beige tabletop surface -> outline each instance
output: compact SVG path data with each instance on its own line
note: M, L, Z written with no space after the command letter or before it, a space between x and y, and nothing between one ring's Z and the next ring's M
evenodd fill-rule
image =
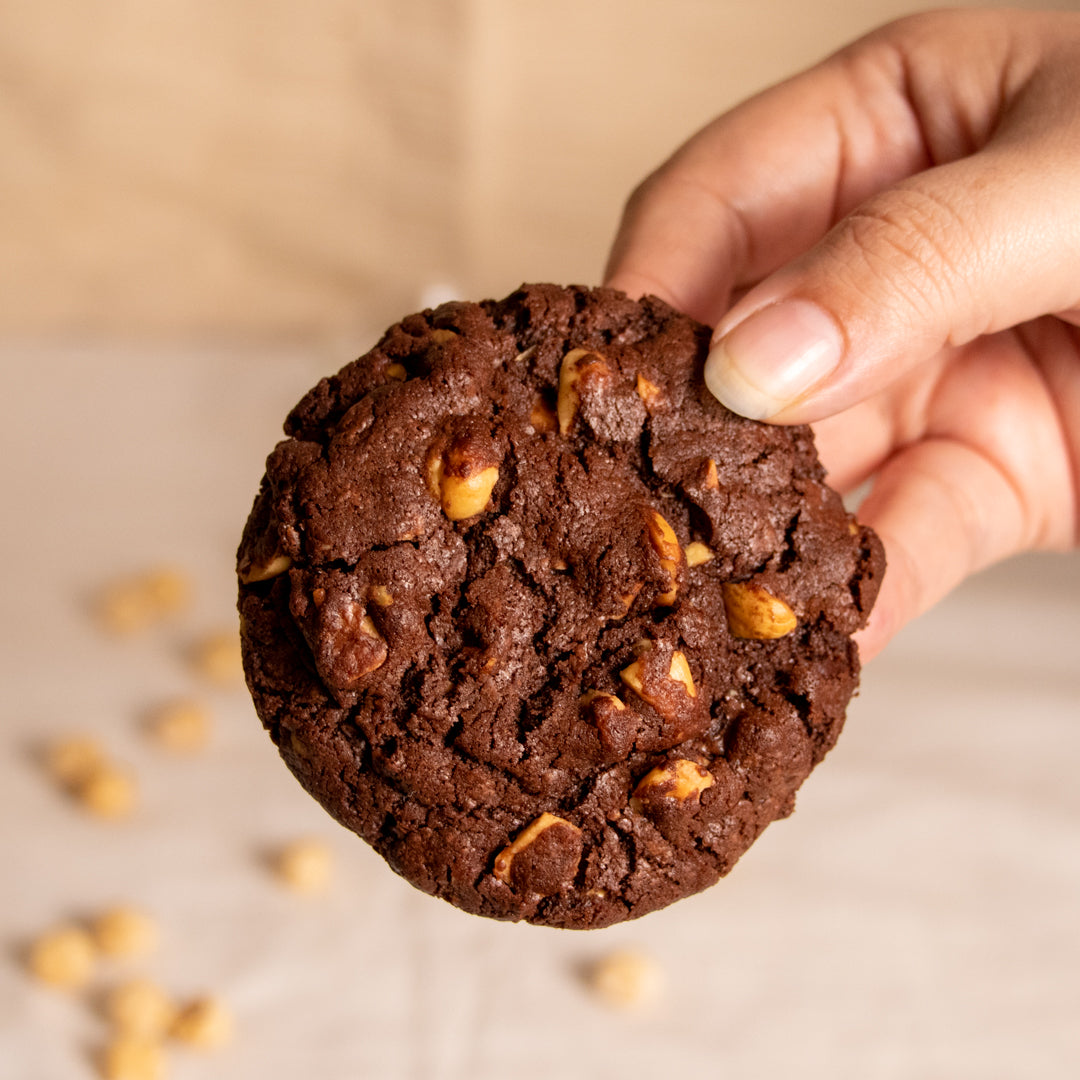
M416 892L309 800L279 761L242 688L209 687L189 665L190 648L207 632L235 630L232 557L242 522L285 411L318 376L350 359L350 349L211 345L144 348L6 344L0 353L4 393L0 755L0 1076L7 1080L88 1078L107 1031L95 1007L99 992L132 972L149 975L179 997L212 991L228 1004L237 1022L232 1044L210 1056L170 1050L172 1078L468 1080L642 1076L864 1080L1066 1080L1080 1069L1080 565L1076 556L1027 556L981 575L908 630L867 670L841 742L801 791L795 816L772 827L719 886L633 924L584 934L483 921ZM90 991L67 993L33 983L22 968L25 946L44 928L124 901L144 907L160 924L161 948L143 962L102 964ZM91 732L138 777L140 801L129 821L106 823L88 817L49 782L35 756L44 741L68 731ZM191 609L128 639L108 635L92 617L92 598L114 578L160 564L181 568L196 586ZM580 975L590 962L622 946L653 958L667 981L658 1000L635 1012L616 1011L594 998ZM160 752L139 727L146 708L176 695L194 695L214 713L211 746L188 760ZM277 844L311 834L332 845L336 874L324 896L285 892L267 872L265 854Z

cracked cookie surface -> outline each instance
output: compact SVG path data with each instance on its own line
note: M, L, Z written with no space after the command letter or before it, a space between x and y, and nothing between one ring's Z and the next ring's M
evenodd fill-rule
M710 396L701 377L710 331L652 297L635 302L612 290L530 284L500 302L453 303L403 319L374 349L310 391L289 415L242 537L238 559L245 670L258 712L285 761L308 791L417 887L477 914L571 928L599 927L649 912L715 883L771 820L790 814L797 788L835 742L858 677L858 655L850 635L866 621L885 567L881 545L826 485L808 428L764 426L732 415Z

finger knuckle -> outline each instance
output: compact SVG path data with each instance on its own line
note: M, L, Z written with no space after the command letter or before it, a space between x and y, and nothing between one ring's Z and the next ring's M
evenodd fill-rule
M626 200L623 210L623 221L631 221L639 218L648 207L654 202L658 189L662 190L665 185L666 171L665 167L661 167L648 175L636 185Z
M972 234L970 225L949 201L931 191L909 188L890 191L886 197L870 201L849 214L841 225L838 241L856 254L857 264L899 290L898 299L907 302L919 316L924 318L928 310L957 312L971 308L972 263L977 260L979 247Z

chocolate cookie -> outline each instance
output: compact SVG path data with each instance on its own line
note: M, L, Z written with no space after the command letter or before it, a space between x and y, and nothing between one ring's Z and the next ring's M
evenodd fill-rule
M729 413L706 391L701 374L710 331L652 297L636 302L613 290L531 285L499 302L445 304L394 325L372 351L312 389L286 419L286 440L274 448L239 549L240 605L246 673L259 715L286 762L309 792L418 888L482 915L571 928L599 927L649 912L715 883L770 821L792 812L796 789L835 742L857 681L858 656L849 635L866 622L885 565L881 545L825 484L809 428L760 425Z

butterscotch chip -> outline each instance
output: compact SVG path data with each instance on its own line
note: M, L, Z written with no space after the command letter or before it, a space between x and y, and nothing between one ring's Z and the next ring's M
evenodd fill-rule
M99 741L92 736L84 735L72 735L60 738L50 743L45 749L44 760L46 770L56 781L65 786L72 787L83 781L90 774L105 764L106 755Z
M113 988L105 998L104 1009L106 1017L115 1030L123 1035L147 1039L159 1039L164 1037L174 1023L176 1016L176 1008L170 997L159 985L148 979L141 978L130 980Z
M72 925L64 925L44 933L31 944L27 957L27 967L31 974L44 983L63 989L78 989L88 983L93 973L97 954L92 938L83 928Z
M883 567L882 547L868 529L851 530L841 499L827 488L808 427L758 424L730 413L711 396L702 377L711 331L651 297L636 302L612 290L530 285L501 301L447 304L403 319L367 354L322 381L290 412L243 533L237 560L246 670L258 714L286 762L309 791L419 889L485 916L572 928L600 927L654 910L717 881L769 822L790 813L799 784L835 741L857 680L858 656L850 637L868 617ZM784 637L739 637L726 608L724 586L750 580L769 588L799 616ZM288 572L264 581L245 580L244 567L278 551L291 560ZM680 760L684 770L635 789L654 771ZM394 363L409 373L403 382L387 376Z
M231 1041L234 1026L231 1013L217 997L205 996L191 1001L183 1006L177 1014L170 1029L171 1037L194 1048L208 1050L220 1048Z
M159 746L171 752L184 754L197 752L205 748L209 740L211 724L208 710L201 704L192 700L177 700L165 704L155 709L148 718L148 732Z
M295 891L308 894L325 891L332 876L333 858L330 848L323 842L312 839L302 839L289 844L276 853L273 862L275 873L281 882Z
M234 632L218 632L206 636L195 645L192 654L193 665L197 673L211 683L222 686L232 685L243 681L243 670L239 635Z
M129 958L143 956L153 951L158 942L158 926L145 912L129 906L118 906L104 912L91 921L90 929L95 943L104 956Z
M641 1007L654 1001L659 997L663 984L662 972L656 962L640 952L626 950L613 952L602 958L589 969L587 979L590 989L607 1004L619 1008Z
M102 1052L100 1060L100 1074L103 1080L164 1080L166 1073L166 1059L162 1047L151 1039L132 1035L121 1035L110 1042Z
M129 816L137 803L137 786L130 773L109 763L105 763L93 769L72 788L75 799L87 812L104 819L118 820Z

